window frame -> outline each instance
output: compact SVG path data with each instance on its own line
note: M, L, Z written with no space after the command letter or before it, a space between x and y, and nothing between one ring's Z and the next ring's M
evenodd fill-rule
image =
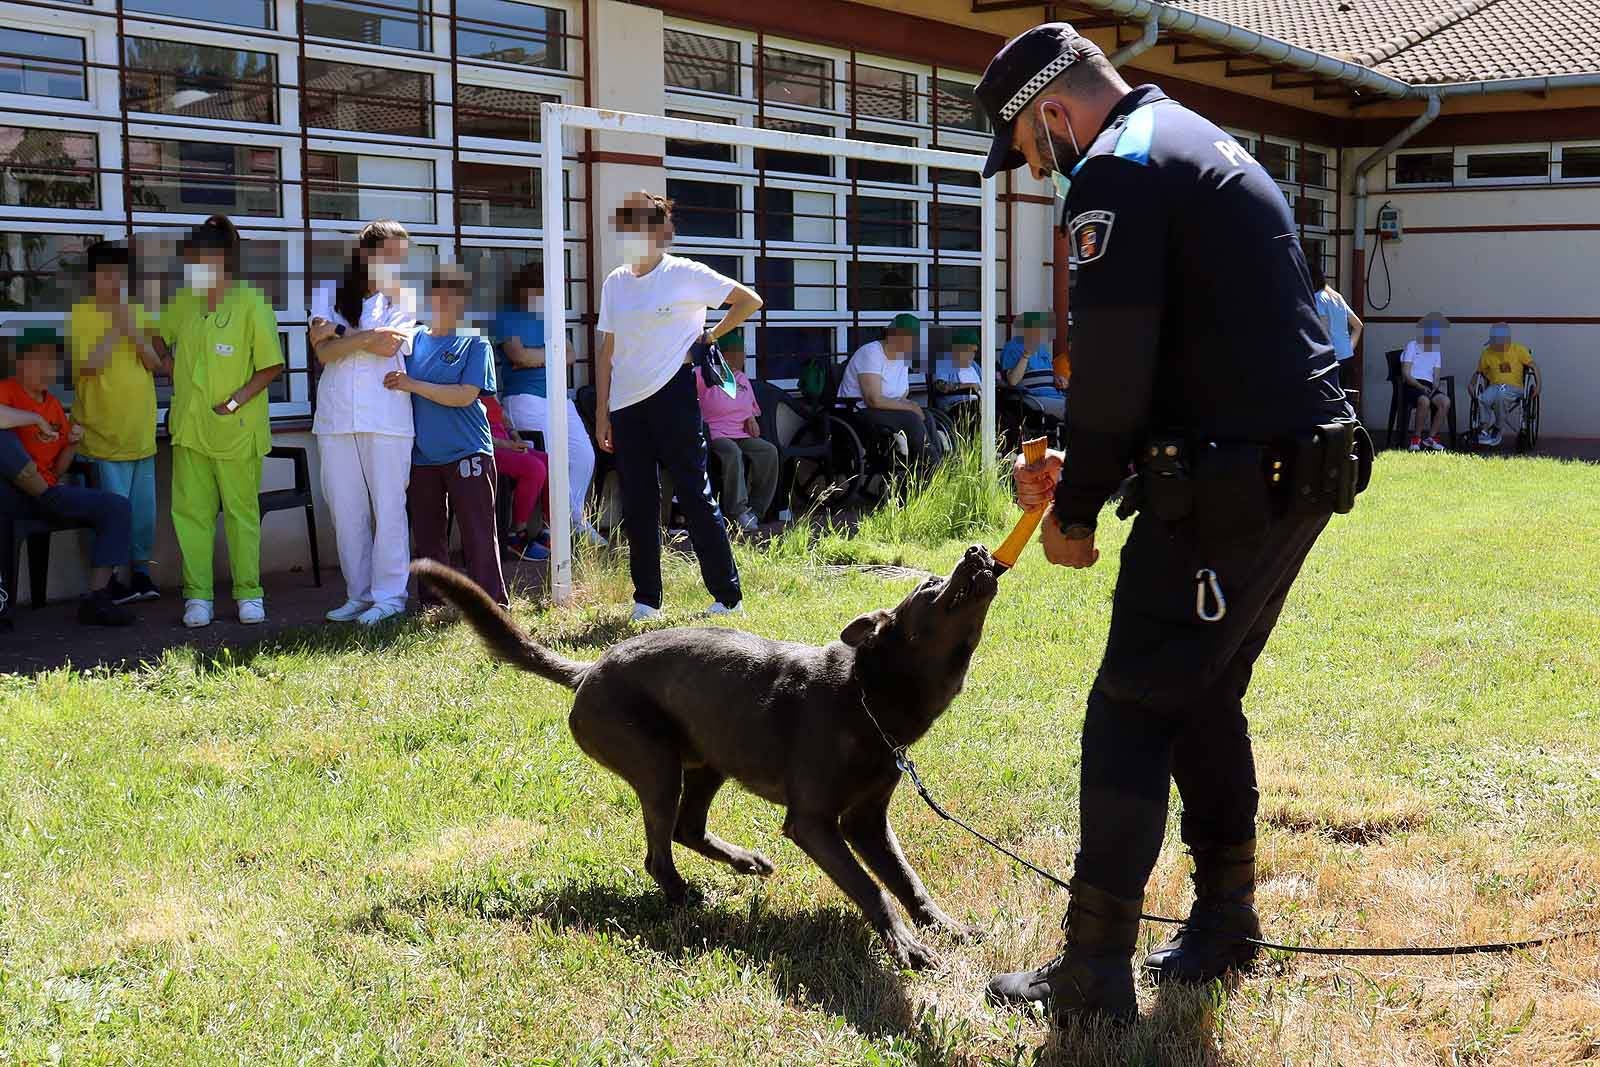
M340 140L351 144L366 143L393 147L397 145L424 148L450 143L454 91L448 62L421 58L419 54L343 49L312 43L308 40L304 50L306 59L430 76L431 100L429 105L431 132L425 137L304 124L307 137ZM296 133L304 121L302 105L297 98ZM305 92L296 67L296 97ZM402 58L412 66L398 65Z
M1485 145L1459 146L1454 149L1453 170L1454 184L1461 187L1549 185L1554 183L1553 176L1556 157L1552 144L1547 141L1517 145ZM1545 155L1545 167L1542 175L1478 178L1469 177L1470 160L1474 157L1503 156L1537 154L1541 152Z
M50 129L91 136L95 142L96 172L89 177L94 186L97 205L89 208L54 208L24 205L0 205L0 225L8 224L13 217L25 217L37 220L60 220L64 222L80 222L121 212L123 200L120 175L104 173L115 168L122 150L114 130L108 130L105 122L75 117L54 118L24 113L14 113L0 119L0 124L26 129Z

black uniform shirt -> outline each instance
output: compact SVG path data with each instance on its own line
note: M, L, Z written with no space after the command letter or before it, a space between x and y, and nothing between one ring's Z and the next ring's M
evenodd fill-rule
M1310 278L1286 198L1269 174L1229 134L1147 84L1123 97L1073 173L1066 209L1077 276L1072 296L1072 364L1067 459L1054 504L1060 522L1094 525L1099 510L1121 482L1137 447L1152 434L1173 434L1196 440L1266 443L1348 415L1328 334L1315 308Z

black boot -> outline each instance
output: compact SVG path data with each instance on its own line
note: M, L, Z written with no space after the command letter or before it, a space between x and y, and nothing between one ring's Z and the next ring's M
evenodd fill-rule
M1075 878L1071 883L1069 907L1065 921L1066 941L1064 953L1049 977L1050 1005L1053 1021L1059 1027L1081 1016L1099 1016L1121 1022L1132 1022L1138 1014L1130 959L1136 947L1143 898L1119 898Z
M1255 839L1237 845L1194 848L1196 898L1188 919L1168 940L1148 955L1143 965L1157 982L1208 983L1252 961L1258 948L1243 938L1261 939L1262 933L1254 902L1255 874Z
M986 995L991 1002L997 1004L1021 1004L1030 1003L1042 1008L1048 1002L1050 977L1063 960L1064 955L1059 955L1037 969L999 974L992 978L986 988Z

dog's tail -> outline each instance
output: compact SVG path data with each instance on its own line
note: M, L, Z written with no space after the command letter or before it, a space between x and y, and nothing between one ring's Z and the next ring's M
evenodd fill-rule
M418 559L411 564L411 572L429 582L438 593L455 606L497 658L575 690L591 666L567 659L533 641L474 581L451 568L428 559Z

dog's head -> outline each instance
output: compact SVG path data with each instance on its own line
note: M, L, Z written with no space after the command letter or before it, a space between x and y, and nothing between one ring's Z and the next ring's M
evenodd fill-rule
M929 577L892 609L876 611L854 619L842 632L841 641L878 661L897 660L931 680L938 677L960 679L980 639L988 611L998 589L995 561L986 548L974 545L967 550L948 578Z

